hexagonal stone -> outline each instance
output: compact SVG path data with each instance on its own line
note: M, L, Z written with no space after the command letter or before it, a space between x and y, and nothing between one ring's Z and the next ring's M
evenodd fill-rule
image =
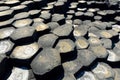
M28 80L29 78L29 70L27 69L20 68L14 67L12 70L12 72L10 76L9 76L7 80Z
M9 28L4 28L0 29L0 39L3 39L9 37L15 30L15 28L11 27L7 27Z
M91 12L87 12L83 14L85 15L83 16L92 17L95 15Z
M10 7L8 6L1 6L0 9L0 11L4 11L10 9Z
M62 63L63 68L65 72L66 73L70 73L74 74L78 72L83 66L78 60L73 60L71 61L70 61Z
M90 45L100 45L101 44L101 40L99 38L95 37L89 37L88 42L89 40Z
M57 14L53 14L52 17L52 21L59 21L65 19L64 15Z
M11 35L10 38L14 39L12 40L17 40L22 38L31 37L33 34L35 30L34 27L24 27L16 29Z
M25 5L19 5L11 7L11 9L18 13L22 11L26 11L27 10L27 6Z
M105 27L107 27L105 23L101 21L96 21L92 23L95 24L93 25L99 29L103 30L107 28Z
M66 73L65 75L64 73L64 76L62 80L76 80L76 79L74 75L70 73Z
M40 23L44 21L42 18L35 18L33 19L34 23L36 23L40 22Z
M75 45L73 41L69 39L62 39L61 41L60 39L55 48L61 53L65 53L73 51L75 47Z
M76 79L79 80L99 80L92 72L88 71L83 71L85 72L81 72L81 74L82 76Z
M11 56L11 58L22 59L28 59L32 57L34 54L35 56L35 54L39 49L38 44L36 42L26 45L19 46L15 47L15 48L12 53Z
M22 12L17 14L13 17L16 19L21 19L28 18L29 17L29 13L25 12Z
M120 16L116 16L115 19L116 21L120 21Z
M9 0L4 3L7 4L9 5L9 4L13 5L19 3L21 1L17 0Z
M41 12L41 13L40 17L46 20L51 18L51 14L48 12L43 12L45 11Z
M52 31L53 30L58 27L61 26L56 22L51 22L47 23L48 27L49 25Z
M117 31L115 32L120 32L120 25L119 25L115 24L117 25L112 25L112 30Z
M2 40L4 41L0 41L0 54L5 54L11 50L13 48L14 44L9 40Z
M63 25L54 29L53 32L55 34L61 37L65 36L69 36L73 29L71 24L67 24Z
M40 14L40 10L30 10L28 13L31 15L39 15Z
M113 50L107 50L109 55L108 54L107 61L114 62L120 61L120 56L117 52L116 54Z
M102 38L112 38L113 36L111 33L106 30L101 30L103 31L99 31L101 32L99 33Z
M13 13L13 10L4 10L6 11L1 11L0 13L0 17L10 15Z
M109 34L110 32L112 36L118 36L119 35L117 31L116 33L116 31L111 29L112 30L108 30Z
M105 48L110 49L112 48L112 41L109 39L101 39L102 44Z
M88 41L83 37L79 37L76 41L75 43L78 50L79 49L84 49L88 47L89 45Z
M39 36L38 44L43 47L54 47L52 46L56 43L55 42L58 38L56 35L52 34L46 34L44 35L40 37Z
M0 22L0 27L6 26L11 24L14 20L14 18L13 18L3 21Z
M78 19L76 19L72 22L76 25L78 25L82 24L82 21Z
M34 73L38 75L43 75L48 72L50 71L61 64L61 61L60 54L56 49L50 48L44 48L33 60L31 64L31 67Z
M98 56L94 55L92 51L85 49L81 50L77 50L78 53L77 56L78 54L77 58L79 61L83 66L89 66L97 57Z
M95 55L99 58L106 58L108 54L106 48L105 48L101 45L93 45L95 46L90 46L90 50L92 50L94 54Z
M35 23L32 25L36 28L35 29L37 32L42 31L49 29L49 26L48 25L41 22L42 23Z
M114 72L112 68L107 64L102 62L99 62L97 65L92 71L99 79L104 80L102 79L112 78L110 77L114 78Z
M15 21L12 25L17 28L25 27L30 25L32 22L32 20L30 19L23 19Z
M78 27L75 27L73 31L73 35L76 37L85 36L87 34L87 30L85 26L86 25L82 25Z
M115 74L114 80L120 80L120 69L119 68L115 68L114 70Z

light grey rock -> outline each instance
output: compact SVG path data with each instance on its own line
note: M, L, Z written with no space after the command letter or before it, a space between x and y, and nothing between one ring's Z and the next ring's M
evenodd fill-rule
M104 47L108 49L111 49L112 47L112 41L109 39L101 39L101 42Z
M0 54L5 54L11 50L13 48L14 44L15 43L13 43L9 40L2 40L4 41L0 41Z
M57 14L53 14L52 17L52 21L57 21L55 22L62 20L66 19L65 18L64 15Z
M13 10L6 10L4 11L0 11L0 17L3 16L5 16L13 14Z
M93 45L95 46L90 46L89 48L92 52L93 50L94 55L95 55L99 58L106 58L108 54L107 49L106 51L106 47L105 49L102 45Z
M88 71L83 71L85 72L81 72L82 76L76 79L79 80L99 80L92 72Z
M101 40L99 38L95 37L89 37L89 39L88 40L90 45L98 45L102 44Z
M29 17L29 13L25 12L22 12L17 14L13 17L16 19L21 19L28 18Z
M13 18L3 21L0 22L0 27L6 26L11 24L14 20L14 18Z
M30 25L32 22L32 20L30 19L23 19L15 21L12 25L17 28L25 27Z
M61 26L56 22L50 22L46 24L52 29L50 30L53 30L58 27Z
M28 59L32 57L32 56L36 54L36 53L39 49L38 44L36 42L29 44L15 47L14 51L13 49L11 56L10 54L11 58L20 59Z
M83 37L79 37L75 42L77 49L83 49L88 48L89 44L87 40Z
M115 68L114 70L115 74L115 76L114 80L120 80L120 69L119 68Z
M34 27L24 27L16 29L11 35L10 38L14 39L12 40L17 40L22 38L31 37L33 34L35 30Z
M114 78L114 72L112 68L107 64L102 62L99 62L97 65L92 71L98 78L104 80L102 79L112 78L110 77Z
M55 42L58 38L56 35L52 34L46 34L44 35L40 37L39 36L38 44L43 47L54 47L52 46L56 43Z
M61 37L68 36L69 36L73 29L71 24L67 24L63 25L54 29L53 32L55 34Z
M51 18L51 14L48 12L41 12L41 13L40 17L46 20Z
M0 39L3 39L9 37L15 30L15 28L11 27L7 27L9 28L4 28L0 29Z
M117 31L115 32L120 32L120 25L119 25L115 24L117 25L112 25L112 30Z
M10 7L8 6L1 6L0 9L0 11L4 11L10 9Z
M61 53L65 53L73 51L75 47L75 45L73 41L69 39L62 39L61 41L60 39L55 48Z
M70 73L66 73L65 75L64 73L64 76L62 80L76 80L76 79L74 75Z
M82 65L84 66L88 66L98 57L95 55L94 54L92 51L85 49L81 50L77 50L78 54L77 53L77 58Z
M108 38L108 39L113 37L113 35L107 30L101 30L99 33L100 37L103 38Z
M63 68L65 72L66 73L70 73L74 74L78 72L83 66L78 60L71 60L73 61L69 61L62 63Z
M60 54L56 49L50 48L44 48L33 60L31 64L31 67L34 73L38 75L43 75L48 72L50 71L61 64L61 61Z

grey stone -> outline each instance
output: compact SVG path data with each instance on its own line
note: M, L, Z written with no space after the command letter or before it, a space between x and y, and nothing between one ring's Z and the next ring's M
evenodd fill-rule
M110 49L112 48L112 41L109 39L101 39L102 44L105 48Z
M12 40L17 40L22 38L31 37L32 37L33 34L35 30L34 27L21 27L23 28L19 28L14 31L11 35L10 38L14 39Z
M73 29L71 24L67 24L63 25L54 29L53 32L55 34L61 37L68 36L69 36Z
M38 44L43 47L54 47L52 46L56 43L55 42L58 38L56 35L52 34L46 34L44 35L40 37L39 36Z
M70 73L66 73L65 75L64 73L64 76L62 80L76 80L76 79L74 75Z
M120 69L119 68L115 68L114 70L115 74L114 80L120 80Z
M88 40L90 45L98 45L102 44L101 40L100 39L96 37L92 37L90 36Z
M57 14L53 14L52 17L52 21L57 21L64 20L65 19L64 15Z
M53 30L58 27L61 26L56 22L50 22L46 24L52 29L50 30Z
M61 41L60 39L55 48L61 53L65 53L73 51L75 47L75 45L73 41L69 39L62 39Z
M48 72L50 71L61 64L61 60L59 52L55 49L51 48L44 48L33 60L31 64L31 67L34 73L38 75L43 75Z
M98 57L95 55L94 54L92 51L85 49L81 50L77 50L78 54L77 53L77 58L82 65L84 66L88 66Z
M13 17L16 19L21 19L28 18L29 17L29 13L25 12L22 12L17 14Z

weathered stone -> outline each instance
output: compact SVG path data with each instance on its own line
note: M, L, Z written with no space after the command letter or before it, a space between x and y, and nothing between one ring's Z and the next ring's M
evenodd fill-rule
M92 71L99 79L105 79L113 77L114 79L114 72L111 67L107 64L102 62L99 62L97 65Z
M4 28L0 29L0 39L3 39L9 37L15 30L15 28L11 27L7 28Z
M13 10L6 10L4 11L0 11L0 17L3 16L11 15L13 12Z
M64 15L57 14L53 14L55 15L52 15L52 21L57 21L64 20L65 19Z
M101 39L101 42L104 47L108 49L111 49L112 47L112 41L109 39Z
M11 56L11 58L22 59L28 59L32 57L34 54L35 56L35 54L39 49L38 44L36 42L26 45L19 46L15 47L15 48L12 53Z
M17 14L13 17L16 19L21 19L28 18L29 17L29 13L25 12L22 12Z
M61 26L56 22L50 22L46 25L50 26L51 30L53 30L58 27Z
M115 68L114 70L115 74L114 80L120 80L120 69L119 68Z
M75 47L75 45L73 41L69 39L62 39L61 41L60 39L55 48L60 52L63 53L65 53L73 51Z
M112 29L117 32L120 32L120 25L112 25Z
M76 80L99 80L92 72L88 71L83 71L85 72L81 72L81 75L84 75L80 77Z
M9 40L3 40L5 41L0 41L0 54L5 54L11 50L13 48L14 44L15 43L13 43Z
M120 21L120 16L116 16L115 19L116 21Z
M82 67L83 65L77 60L74 60L70 61L62 63L62 65L64 69L65 73L70 73L74 74L78 72Z
M101 45L93 45L95 46L90 46L90 50L92 50L95 55L99 58L106 58L108 54L106 48L105 48Z
M6 26L11 24L14 20L14 18L13 18L3 21L0 22L0 27Z
M75 43L78 50L79 49L84 49L88 47L89 45L88 41L83 37L79 37L76 41Z
M103 30L99 32L101 37L104 38L112 38L113 36L111 33L106 30Z
M55 34L61 37L68 36L69 36L73 29L71 24L67 24L63 25L54 29L53 32Z
M74 75L70 73L66 73L65 75L64 73L64 76L62 80L76 80L76 79Z
M51 14L48 12L41 12L41 13L40 17L46 20L51 18Z
M100 39L96 37L89 37L88 42L89 40L90 45L100 45L101 43Z
M38 23L38 22L42 23L44 20L41 18L35 18L33 19L34 23Z
M52 34L46 34L44 35L40 37L39 36L38 44L43 47L54 47L52 46L56 43L55 42L58 38L56 35Z
M10 38L14 39L12 40L17 40L22 38L31 37L33 34L35 30L34 27L24 27L16 29L11 35Z
M38 75L43 75L48 72L52 70L54 68L60 65L61 63L60 55L58 51L56 49L50 48L44 48L33 60L31 64L31 67L34 73Z
M32 22L32 20L30 19L20 19L22 20L18 20L13 23L13 26L17 28L25 27L30 25Z
M0 9L0 11L2 11L10 9L10 7L8 6L1 6Z
M77 58L82 65L84 66L88 66L98 57L94 54L93 53L93 52L89 50L85 49L81 50L76 50L78 51Z

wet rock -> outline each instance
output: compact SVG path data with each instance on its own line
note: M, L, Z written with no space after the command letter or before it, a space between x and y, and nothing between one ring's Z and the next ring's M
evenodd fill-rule
M32 22L32 20L30 19L23 19L15 21L12 25L17 28L25 27L30 25Z
M4 28L0 29L0 39L3 39L9 37L15 30L15 28L11 27L7 28Z
M26 45L19 46L15 47L14 51L13 49L11 56L10 54L11 58L20 59L28 59L32 57L32 56L36 54L36 53L39 49L38 44L36 42Z
M114 72L112 68L107 64L102 62L101 62L99 63L98 63L94 69L92 71L99 79L103 79L112 78L110 77L114 78Z
M77 47L77 49L84 49L88 47L89 45L88 41L83 37L79 37L76 41L75 43Z
M61 41L60 39L55 48L61 53L65 53L73 51L75 47L75 45L73 41L69 39L62 39Z
M85 66L89 66L97 57L92 51L85 49L81 50L76 50L78 51L77 58L82 65Z
M71 24L67 24L63 25L54 29L53 32L55 34L61 37L68 36L69 36L73 29Z
M59 53L56 49L50 48L46 48L42 50L33 60L31 64L31 67L34 73L38 75L42 75L50 71L54 68L61 64L60 54Z
M43 47L53 47L53 46L58 38L56 35L52 34L46 34L44 35L40 37L39 36L38 44Z
M15 43L13 43L9 40L2 40L4 41L0 41L0 54L5 54L10 51L11 51L12 47L13 49L14 44Z

